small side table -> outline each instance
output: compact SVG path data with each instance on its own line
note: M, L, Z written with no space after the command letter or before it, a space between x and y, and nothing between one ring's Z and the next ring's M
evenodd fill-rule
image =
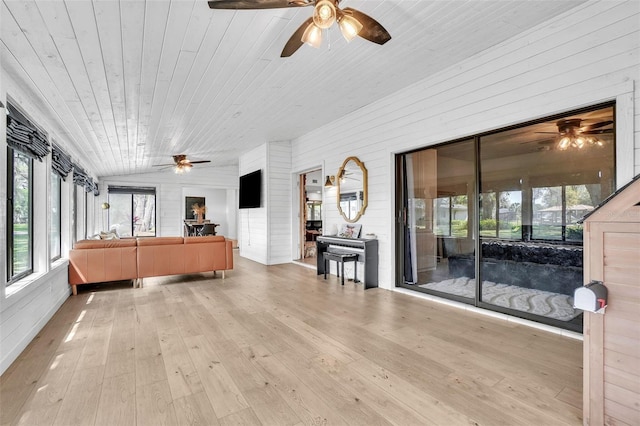
M340 265L342 270L341 283L344 286L344 262L354 262L354 281L355 283L359 282L357 278L357 263L358 255L354 253L335 253L326 251L328 252L323 252L324 268L324 279L327 279L327 273L330 268L330 261L336 261L337 273L340 277Z

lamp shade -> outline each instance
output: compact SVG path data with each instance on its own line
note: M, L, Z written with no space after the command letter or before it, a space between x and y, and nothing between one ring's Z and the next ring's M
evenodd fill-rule
M303 34L302 39L303 42L315 48L319 48L322 42L322 30L314 24L312 22L306 29Z
M333 2L329 0L319 0L314 9L313 18L314 23L318 28L323 29L329 28L335 22L336 18L336 8Z
M342 34L345 39L349 42L358 35L358 33L362 30L363 26L357 19L352 16L345 14L343 14L339 20L339 26Z

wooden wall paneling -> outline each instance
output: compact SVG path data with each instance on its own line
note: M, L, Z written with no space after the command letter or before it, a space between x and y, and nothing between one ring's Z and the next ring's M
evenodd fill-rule
M268 179L267 168L267 163L268 153L266 143L257 148L240 157L239 172L240 176L262 169L262 207L251 209L240 209L239 212L238 236L239 252L241 256L267 265L269 259L267 210L269 201L267 191L266 193Z
M85 140L92 141L105 138L106 134L102 125L96 126L100 116L100 112L95 100L91 83L88 78L80 49L64 2L38 2L37 6L62 60L66 71L71 79L74 89L73 93L63 94L66 104L72 114L64 114L61 110L59 115L67 120L74 120L82 131ZM98 157L92 147L87 144L82 144L81 152ZM70 134L64 141L58 141L67 144L76 142ZM99 155L101 162L109 158Z
M60 100L60 103L52 104L52 108L64 105L54 82L45 69L37 54L12 16L4 1L0 6L3 19L0 29L2 41L0 45L2 52L4 72L12 73L10 81L4 87L8 96L12 98L19 103L24 100L28 100L31 105L42 105L42 101L38 97L43 96L49 99ZM36 88L37 92L20 90L23 84L33 81L46 82ZM37 110L40 113L44 113L48 105L45 105ZM27 108L32 115L36 112L24 105L20 105Z
M144 23L146 19L145 2L120 2L122 33L123 79L127 137L127 142L132 164L132 172L135 172L136 161L146 157L144 153L145 147L138 147L138 131L140 96L141 79L144 33Z
M170 2L147 2L145 5L145 16L141 75L142 77L139 92L138 138L141 141L146 141L148 136L151 116L151 111L154 98L160 60L162 53L165 30L169 15Z
M291 251L292 231L292 210L291 157L291 142L269 142L267 148L269 161L267 169L268 189L268 218L269 264L288 263L294 258Z
M239 111L243 107L241 101L234 96L238 90L243 91L248 83L254 80L246 74L252 71L253 67L246 67L249 62L253 64L258 54L255 50L260 43L260 39L246 36L246 29L250 28L257 34L261 33L270 20L270 14L237 13L230 24L225 37L228 42L221 44L214 61L221 60L221 67L217 76L212 80L212 84L206 96L206 104L214 106L205 114L198 114L196 123L188 125L191 130L187 137L198 141L209 132L213 132L213 117L224 116L229 116L235 112L226 111L230 105L237 105ZM236 50L241 50L247 52L245 57L240 57L232 54ZM263 67L262 61L258 61L254 66Z
M115 128L116 139L112 142L118 146L119 156L117 161L128 166L124 170L132 171L130 161L134 159L127 143L126 113L123 54L123 44L121 28L121 15L120 2L107 2L93 2L96 24L107 83L111 113Z
M30 31L26 32L21 32L28 40L29 46L38 57L41 63L52 80L60 95L66 100L77 100L77 95L69 76L66 71L65 66L61 59L58 51L49 34L47 27L43 21L36 3L16 2L9 2L4 4L10 11L10 16L16 19L16 21L30 21L36 23Z
M244 37L239 28L246 29L253 25L251 14L234 14L221 37L226 40L239 40L236 44L230 43L217 43L210 39L209 40L213 45L214 54L211 60L216 69L208 69L203 84L196 93L187 110L188 121L185 126L185 133L181 134L184 139L192 139L194 134L198 134L206 128L208 132L216 134L207 128L207 123L215 113L221 113L217 110L222 104L224 99L223 92L226 86L234 84L238 76L234 76L235 66L229 64L230 58L234 58L233 53L236 48L241 48L245 44L251 42L248 37ZM224 104L227 108L231 105ZM202 113L204 108L207 113ZM239 57L234 60L239 61Z
M211 58L207 53L215 50L215 45L205 44L205 39L211 28L212 13L202 13L201 9L194 6L182 44L181 50L168 97L169 101L164 112L162 121L165 125L165 140L170 140L170 146L174 146L179 140L175 138L178 123L184 118L187 103L191 99L196 83L202 80L203 67L197 67L198 61L202 62L201 57Z
M178 7L170 7L168 16L164 30L163 39L162 50L156 76L155 88L152 102L148 133L149 140L154 142L163 151L166 149L170 151L162 141L157 141L157 133L162 121L162 112L169 101L168 97L169 91L179 58L183 40L191 14L194 0L189 0ZM168 152L171 154L178 154L173 152Z
M96 24L93 3L85 2L67 2L66 4L70 20L72 24L84 63L84 69L91 84L92 94L87 98L81 99L83 105L95 101L99 111L98 116L90 115L93 128L103 129L109 143L101 146L102 152L96 154L101 161L107 161L111 166L112 170L121 159L111 147L117 146L118 137L112 107L107 77L105 73L105 66L100 45L100 38Z
M602 424L604 417L604 391L603 387L604 375L604 317L600 314L584 312L583 333L584 337L583 350L583 363L585 367L583 373L583 420L585 425L592 425ZM603 281L603 263L597 259L603 259L603 232L600 223L587 223L588 233L584 234L588 237L588 242L585 246L584 258L589 260L584 262L584 283L588 284L592 280Z
M223 38L227 27L233 14L225 14L224 17L228 20L221 22L218 19L216 26L210 22L203 37L191 71L190 76L186 83L182 93L175 105L175 110L179 112L171 118L171 126L173 130L171 142L172 145L183 139L182 135L186 132L191 130L187 125L195 113L202 109L201 101L203 96L207 92L211 85L211 79L215 77L218 64L214 61L214 57Z
M640 297L638 297L640 269L640 218L636 205L640 199L638 192L640 181L635 181L590 215L585 224L585 282L592 280L603 281L608 289L608 305L604 314L585 313L584 336L584 424L637 424L640 420L640 406L637 401L640 390L640 311Z

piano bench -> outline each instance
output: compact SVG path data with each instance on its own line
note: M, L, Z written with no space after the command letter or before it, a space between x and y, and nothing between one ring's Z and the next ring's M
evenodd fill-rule
M347 253L336 253L326 251L328 252L323 252L324 268L324 278L326 281L328 271L330 268L330 261L336 261L337 275L340 276L340 265L342 270L341 283L344 286L344 262L354 262L354 281L355 283L359 282L357 278L357 263L358 255L354 253L353 254Z

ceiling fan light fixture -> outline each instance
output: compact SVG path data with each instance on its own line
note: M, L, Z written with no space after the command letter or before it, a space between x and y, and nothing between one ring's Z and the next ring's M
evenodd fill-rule
M312 23L306 28L303 34L302 39L303 42L315 48L319 48L322 42L322 31L319 27Z
M321 29L325 29L331 27L336 20L336 8L334 2L330 0L319 0L314 8L313 19L314 23L317 27Z
M187 162L183 162L176 165L174 171L177 174L182 174L185 172L190 172L192 166L193 165Z
M345 39L349 42L355 38L361 30L362 30L363 26L357 19L350 15L342 13L338 19L338 23L342 34Z

